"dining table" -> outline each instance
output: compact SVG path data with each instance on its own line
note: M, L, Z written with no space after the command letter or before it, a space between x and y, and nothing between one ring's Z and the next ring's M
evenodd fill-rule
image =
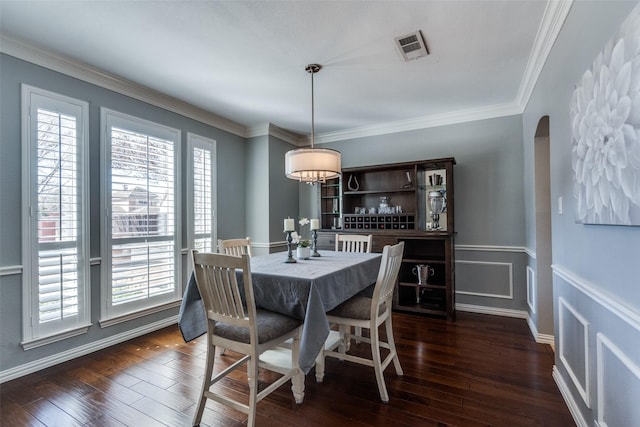
M301 259L294 263L286 263L287 252L280 252L251 257L250 264L255 302L258 308L280 313L303 321L300 346L299 363L300 368L306 375L314 365L315 360L329 335L330 327L326 313L369 287L376 282L381 260L381 253L359 253L328 251L319 251L320 256L307 259ZM207 332L206 314L192 273L187 283L179 313L178 325L184 340L188 342ZM241 272L238 272L238 279L242 280Z

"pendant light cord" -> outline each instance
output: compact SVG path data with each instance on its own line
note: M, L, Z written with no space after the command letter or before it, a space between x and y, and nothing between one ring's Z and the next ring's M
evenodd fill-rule
M314 75L316 71L311 70L311 100L312 114L311 123L312 127L311 142L311 147L313 150L314 146L314 135L315 131L314 114Z

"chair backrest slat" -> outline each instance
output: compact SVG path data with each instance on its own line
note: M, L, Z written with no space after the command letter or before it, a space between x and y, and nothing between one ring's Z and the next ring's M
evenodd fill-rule
M373 236L371 234L367 235L347 234L336 234L335 239L335 251L368 253L372 252L372 240Z
M229 255L192 252L193 263L197 286L204 304L207 315L210 320L219 321L233 325L250 327L255 316L255 306L251 281L249 256L245 254L240 257ZM237 271L242 271L244 288L244 301L237 278Z
M251 240L248 236L247 238L231 239L224 240L220 239L218 241L218 252L222 254L237 256L239 257L246 254L250 257L252 256L251 244Z
M378 306L384 303L391 303L394 289L402 261L404 246L404 241L392 246L388 245L384 247L381 261L381 265L375 285L372 303Z

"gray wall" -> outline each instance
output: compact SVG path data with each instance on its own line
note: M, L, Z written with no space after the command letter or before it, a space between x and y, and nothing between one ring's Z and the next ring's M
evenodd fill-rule
M331 143L322 145L342 152L342 167L349 167L448 157L455 157L454 176L455 187L456 277L457 303L465 309L526 317L526 282L525 225L523 187L523 149L521 116L512 116L493 119Z
M1 96L0 142L0 267L2 274L0 278L0 372L45 358L63 357L66 351L83 346L89 346L120 336L175 320L177 308L168 310L107 328L101 328L98 324L100 304L100 263L91 267L91 326L86 334L27 351L20 346L22 335L21 321L22 317L21 232L21 187L20 84L24 83L89 102L90 110L91 232L91 259L100 259L99 173L100 167L99 108L105 107L182 130L182 170L186 171L186 143L187 131L217 140L217 156L219 160L217 172L218 190L218 225L221 237L245 235L245 144L244 139L201 123L113 92L2 54L0 58L0 90ZM186 227L183 225L183 242L186 242ZM182 214L183 219L187 218L185 204ZM186 190L186 183L183 179L183 195ZM17 272L6 268L16 266Z
M271 252L284 250L285 235L283 231L283 220L288 217L297 218L299 199L298 183L287 178L284 173L284 153L296 147L273 136L260 136L249 139L247 145L247 163L246 167L247 181L246 197L247 209L247 234L252 240L253 251L255 255L267 254Z
M553 307L555 318L556 363L554 376L579 425L602 425L639 426L640 410L637 406L640 388L640 227L592 225L576 224L575 217L571 160L571 134L569 118L569 105L574 88L606 43L617 33L619 26L637 2L604 2L575 2L557 40L523 116L523 136L526 165L525 192L527 211L527 245L535 249L535 196L533 174L534 137L539 118L549 114L550 125L553 280ZM564 214L558 214L558 197L564 197ZM533 257L528 263L534 270L540 259ZM547 311L552 307L538 307Z

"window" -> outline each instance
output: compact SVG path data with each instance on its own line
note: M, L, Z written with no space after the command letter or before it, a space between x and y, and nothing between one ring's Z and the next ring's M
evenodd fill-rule
M214 168L215 164L215 141L189 133L188 137L189 173L189 187L187 192L188 196L189 223L188 230L190 248L206 252L215 252L216 248L215 217L214 218L216 189Z
M23 221L23 261L24 267L23 308L23 345L27 349L85 332L88 328L90 319L88 238L89 234L88 207L88 103L29 86L22 85L22 106Z
M109 110L103 108L101 121L103 138L102 149L102 160L105 173L102 190L105 216L103 223L103 245L102 250L103 270L102 320L116 319L127 320L132 314L145 315L154 309L165 309L167 304L179 300L181 288L178 283L181 255L179 237L180 224L179 209L179 151L180 131Z

